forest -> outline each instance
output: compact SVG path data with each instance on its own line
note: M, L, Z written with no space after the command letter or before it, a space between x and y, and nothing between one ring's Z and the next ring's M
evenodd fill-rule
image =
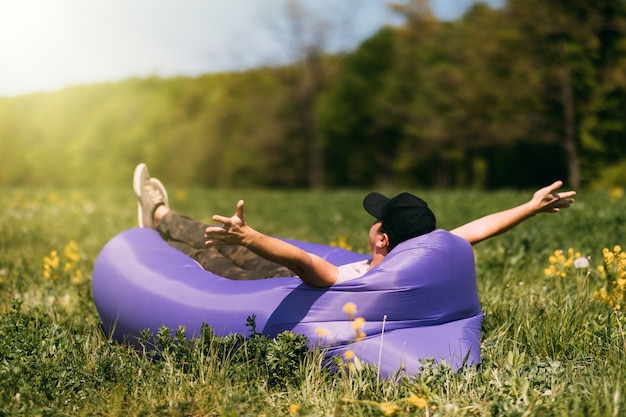
M353 50L328 55L315 43L303 45L300 59L293 64L190 77L131 78L116 82L68 87L59 91L0 98L0 185L52 186L127 185L134 166L143 160L168 183L222 188L243 187L321 189L347 187L512 188L537 187L561 178L571 187L626 186L626 2L622 0L510 0L500 9L477 3L458 21L438 21L430 11L426 0L416 0L389 6L403 18L401 25L384 27Z

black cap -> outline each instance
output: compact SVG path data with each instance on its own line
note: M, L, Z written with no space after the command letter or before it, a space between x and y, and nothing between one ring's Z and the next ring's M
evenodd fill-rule
M433 231L436 227L436 220L434 214L428 207L427 203L418 197L406 192L399 194L391 199L377 192L372 192L365 197L363 201L363 207L370 214L382 222L382 227L389 237L391 248L404 241Z

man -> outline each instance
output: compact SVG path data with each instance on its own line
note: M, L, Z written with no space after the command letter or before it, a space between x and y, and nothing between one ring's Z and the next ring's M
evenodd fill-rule
M345 265L338 267L317 256L279 239L268 236L252 228L245 220L243 200L238 201L234 215L230 217L215 215L211 218L223 226L204 225L170 210L167 199L167 192L159 180L150 176L145 164L139 164L135 170L133 184L138 200L138 214L140 227L155 227L168 242L201 263L204 268L219 275L235 279L253 279L266 277L298 275L307 284L318 287L325 287L359 277L381 262L390 251L401 242L434 231L436 226L435 217L425 201L409 193L402 193L390 199L378 193L369 193L363 201L364 209L376 219L369 232L369 243L371 257L368 261ZM555 192L562 184L561 180L537 191L528 202L510 209L488 215L452 230L452 233L465 239L472 245L504 232L538 213L553 213L570 206L574 201L575 191Z

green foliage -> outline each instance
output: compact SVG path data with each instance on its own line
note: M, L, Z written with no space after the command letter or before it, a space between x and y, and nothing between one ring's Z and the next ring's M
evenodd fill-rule
M395 152L394 142L401 125L395 118L379 116L385 112L385 102L379 99L381 92L387 88L387 80L389 69L393 61L394 35L391 29L386 28L381 30L345 59L342 70L325 96L321 98L318 108L318 117L322 134L326 140L325 147L325 156L328 184L336 186L358 185L375 182L377 172L386 171L391 163ZM349 156L361 154L371 156L367 159Z
M0 184L41 186L122 185L138 161L148 162L169 183L216 187L256 187L297 188L318 185L311 180L320 176L312 167L323 164L325 185L335 187L405 186L498 188L539 186L561 177L575 186L619 185L621 177L611 172L611 167L621 167L626 149L624 112L626 101L626 5L621 0L569 1L511 0L500 10L478 3L456 22L439 22L431 17L423 0L413 0L394 9L407 18L403 25L383 28L353 51L340 56L320 57L314 54L293 66L193 77L130 79L114 83L73 87L57 92L0 99Z
M81 380L85 377L80 371L80 361L85 356L78 345L65 341L65 331L46 317L42 318L38 313L26 314L19 311L21 302L17 301L13 305L14 310L3 315L0 324L0 350L3 359L0 375L3 382L2 403L7 404L13 400L13 395L19 392L22 401L26 403L45 403L56 398L71 399L80 395ZM76 359L72 356L76 353L80 357ZM35 362L39 364L36 368L32 366Z
M264 177L269 184L277 181L284 172L281 166L285 164L292 170L299 161L290 153L276 152L283 144L285 125L275 123L288 105L281 97L286 93L277 71L251 71L238 76L227 74L194 78L150 79L132 79L113 84L69 88L54 94L39 94L0 100L0 162L5 168L0 175L0 183L45 185L60 184L84 185L89 184L123 184L138 160L145 161L162 172L165 179L174 178L183 184L230 185L246 186L259 184L258 178Z
M115 233L135 225L136 207L130 184L123 188L46 190L3 188L0 192L0 415L237 415L333 415L368 416L394 412L396 416L423 415L468 416L472 415L585 416L623 415L626 405L622 391L625 383L626 318L591 297L605 283L595 267L601 264L603 247L626 246L626 196L603 189L579 192L574 206L557 214L538 215L503 235L475 246L479 293L484 315L481 365L454 371L447 366L426 361L422 373L388 380L378 378L375 367L355 367L338 359L334 373L323 365L322 352L307 349L304 337L286 332L273 339L259 335L254 316L248 318L248 334L219 337L207 326L198 337L189 340L184 328L147 331L136 341L137 348L119 344L104 336L90 293L90 273L99 250ZM355 248L365 252L369 218L359 207L364 192L352 190L318 192L268 191L185 190L169 188L172 206L202 220L214 213L230 213L237 198L245 197L251 224L270 234L323 243L342 237ZM424 197L437 213L439 227L450 229L476 217L526 201L531 193L501 192L410 190ZM563 278L549 277L544 273L555 250L571 248L591 261L588 272L569 268ZM61 268L57 279L44 277L51 250L57 250L60 261L77 259L67 271ZM76 269L83 270L85 281L72 281ZM76 243L66 255L65 248L71 240Z

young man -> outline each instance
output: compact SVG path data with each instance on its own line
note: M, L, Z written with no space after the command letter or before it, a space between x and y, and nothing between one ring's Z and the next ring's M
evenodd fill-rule
M362 276L371 268L379 264L394 247L405 240L431 232L437 227L435 217L425 201L409 193L402 193L390 199L378 193L369 193L363 201L364 209L376 219L369 232L369 243L371 257L368 261L345 265L338 267L317 256L283 241L258 232L247 224L244 213L244 201L240 200L232 217L215 215L211 218L223 226L211 226L199 223L170 210L165 189L158 179L150 177L145 164L139 164L135 170L133 184L138 200L139 227L154 227L172 245L198 261L204 268L219 275L234 279L255 279L267 277L297 275L307 284L318 287L329 286ZM452 230L452 233L465 239L472 245L504 232L538 213L553 213L570 206L574 201L575 191L555 192L562 184L561 180L537 191L528 202L507 210L488 215Z

